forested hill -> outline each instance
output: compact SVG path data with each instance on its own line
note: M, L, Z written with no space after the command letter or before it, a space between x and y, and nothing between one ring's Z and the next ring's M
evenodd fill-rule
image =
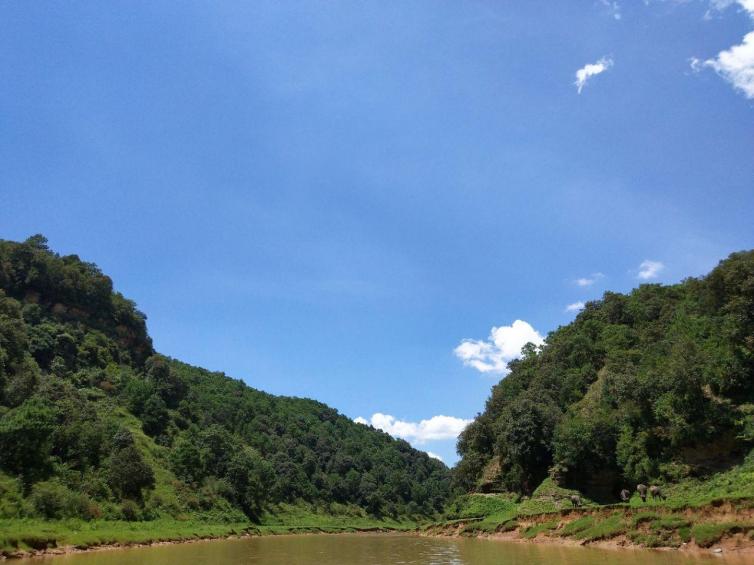
M373 515L394 517L430 515L441 509L449 496L448 470L443 464L380 431L355 423L322 403L298 398L276 397L251 388L220 373L212 373L156 354L146 330L145 317L130 300L113 291L112 281L93 264L49 251L45 237L35 236L22 243L0 240L0 518L18 516L149 519L155 517L201 515L213 520L238 520L243 514L254 519L274 503L305 501L321 507L361 508Z
M704 278L691 278L675 285L643 284L628 295L606 292L601 300L588 303L573 322L549 334L543 347L526 346L522 358L510 364L510 373L495 386L484 410L459 438L458 447L462 459L455 471L455 480L468 491L511 491L530 494L548 474L560 483L604 500L615 500L621 487L648 481L675 482L691 476L703 476L732 464L751 448L754 435L754 251L734 253Z

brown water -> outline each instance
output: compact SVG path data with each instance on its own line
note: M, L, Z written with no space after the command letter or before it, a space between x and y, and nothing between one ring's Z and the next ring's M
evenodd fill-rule
M290 565L513 565L662 565L717 563L723 565L754 563L754 556L736 556L690 555L685 553L622 549L612 550L539 544L531 544L479 539L460 539L428 538L393 535L305 535L301 536L279 536L125 549L65 555L31 560L17 561L18 565L44 562L50 565L237 565L245 564Z

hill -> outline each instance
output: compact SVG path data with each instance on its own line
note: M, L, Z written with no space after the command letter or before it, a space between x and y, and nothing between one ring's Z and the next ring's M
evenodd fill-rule
M454 471L454 482L467 492L509 492L530 497L545 479L562 488L575 489L593 500L604 503L615 502L622 487L633 490L637 483L675 485L702 480L741 464L754 442L754 251L734 253L703 278L690 278L676 285L643 284L629 294L605 293L601 300L588 303L573 322L550 333L541 347L525 346L521 359L510 363L510 373L494 387L485 408L459 438L458 449L462 459Z
M272 396L222 374L207 371L155 353L146 325L146 318L132 302L113 289L112 281L95 266L74 255L60 256L49 250L45 237L35 236L22 243L0 240L0 519L158 520L201 521L212 523L275 522L275 515L300 516L303 507L310 517L346 514L357 520L402 520L435 514L443 508L449 496L448 470L443 464L378 430L356 423L326 405L307 399Z

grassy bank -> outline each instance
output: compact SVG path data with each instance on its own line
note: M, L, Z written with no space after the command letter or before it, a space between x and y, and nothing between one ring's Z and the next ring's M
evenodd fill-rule
M87 521L76 519L50 521L35 519L0 519L0 555L7 557L20 556L42 552L55 552L73 549L84 550L100 546L149 544L163 542L221 538L246 535L274 535L294 533L332 533L383 530L401 531L417 529L417 522L407 520L377 519L354 507L339 506L332 512L306 505L293 505L283 504L269 508L258 523L245 522L213 523L197 518L188 518L184 520L166 519L133 522L112 520L97 520Z
M190 521L158 520L147 522L101 521L84 521L76 519L53 521L47 521L32 519L0 520L0 552L7 557L18 553L58 549L68 547L83 549L104 545L126 545L220 537L246 533L249 523L227 524L212 524Z
M600 505L581 495L583 507L572 508L569 495L581 493L557 486L548 478L528 497L518 497L508 494L471 494L459 497L448 509L445 521L423 528L425 533L440 535L461 535L468 536L493 535L530 540L537 539L568 540L584 543L611 541L616 544L649 547L695 547L708 548L727 540L739 546L754 546L754 455L750 454L744 462L724 472L701 479L688 479L664 486L665 499L642 501L636 494L625 504Z
M571 540L583 543L613 541L616 545L677 548L683 546L708 548L726 540L733 540L736 547L754 547L754 499L737 499L737 500L692 507L674 508L659 504L642 508L629 505L595 506L536 514L527 514L509 511L482 517L450 520L425 527L422 531L430 535L497 536L528 540L548 538L553 541Z

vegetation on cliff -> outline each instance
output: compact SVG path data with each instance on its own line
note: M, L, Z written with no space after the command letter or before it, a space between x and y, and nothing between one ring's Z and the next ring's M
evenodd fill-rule
M607 292L601 300L588 303L575 321L550 333L542 347L525 346L522 358L510 363L510 373L495 386L484 410L460 436L458 446L462 459L454 471L455 483L468 492L509 492L530 496L548 476L560 487L574 489L599 502L615 502L622 487L632 490L638 482L671 484L709 477L742 461L754 441L754 252L734 253L705 277L688 279L676 285L644 284L627 295Z
M457 497L448 507L444 521L425 526L422 531L434 535L486 536L493 535L519 539L545 538L554 541L565 539L583 544L597 542L629 546L707 548L721 543L730 550L754 547L754 450L741 463L702 479L688 478L666 486L664 498L642 500L636 491L626 503L602 504L581 496L581 504L576 508L569 498L579 492L559 485L547 477L530 496L512 493L472 493Z
M0 519L143 520L198 520L208 523L261 521L287 504L310 508L309 516L340 514L357 520L394 519L432 515L442 509L449 496L448 470L443 464L380 431L356 423L325 405L311 400L271 396L221 374L206 371L157 354L147 333L146 318L132 302L113 290L112 281L93 264L53 253L41 235L20 243L0 240Z

